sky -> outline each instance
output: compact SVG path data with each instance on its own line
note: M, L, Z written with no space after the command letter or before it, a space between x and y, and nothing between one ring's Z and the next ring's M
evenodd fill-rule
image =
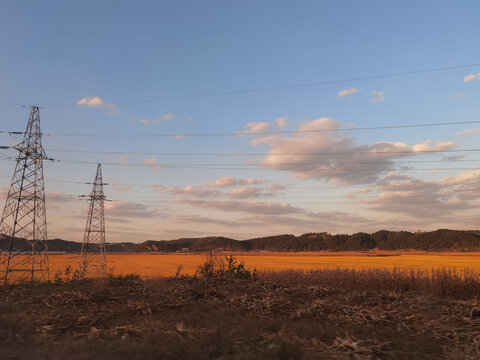
M78 196L90 193L97 163L102 163L106 197L106 237L109 242L157 240L214 235L242 239L287 233L297 235L309 232L351 233L390 230L478 229L480 198L480 57L478 16L480 5L477 1L201 1L0 1L0 131L24 131L31 105L39 105L45 152L56 161L44 162L49 237L81 241L89 203ZM4 206L17 153L10 148L0 152L0 208ZM0 134L0 146L12 146L21 140L21 135ZM402 127L398 126L450 123L450 125Z

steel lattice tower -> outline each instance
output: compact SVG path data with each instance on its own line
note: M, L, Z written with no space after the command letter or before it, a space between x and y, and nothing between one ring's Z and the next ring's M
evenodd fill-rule
M104 207L105 195L104 197L103 186L104 184L102 179L101 164L98 164L92 191L89 196L90 202L81 253L80 266L80 273L85 276L86 274L96 277L104 277L106 274L106 257L105 234Z
M0 235L6 243L9 248L0 252L0 279L4 284L28 281L49 281L49 268L47 242L47 234L43 160L47 158L41 143L41 136L39 110L38 106L32 106L26 130L24 134L23 141L14 147L19 152L14 173L0 224Z

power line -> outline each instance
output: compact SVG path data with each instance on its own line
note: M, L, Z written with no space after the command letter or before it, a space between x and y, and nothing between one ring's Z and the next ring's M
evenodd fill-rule
M277 168L272 168L266 167L262 168L234 167L240 165L250 166L253 164L241 164L223 165L213 166L216 164L198 165L185 165L180 164L176 165L169 164L169 165L156 164L134 163L102 162L103 165L130 167L158 167L180 169L195 169L218 170L249 170L266 171L268 170L275 171L281 170L288 171L348 171L352 170L359 171L433 171L478 170L477 168L456 167L454 168L413 168L409 167L391 168L317 168L313 167L307 168L291 168L279 167L283 164L276 165L270 164ZM82 164L98 164L98 162L92 161L69 160L59 159L52 160L59 163ZM11 157L6 157L4 158L0 158L2 160L16 160ZM335 165L333 163L327 165ZM315 166L315 163L310 165Z
M134 188L143 187L153 189L160 186L165 188L166 190L171 189L184 189L186 186L151 184L148 185L144 184L109 184L113 186L115 191L115 186L128 186ZM285 186L284 190L319 190L326 189L322 186L318 185L319 186ZM45 181L72 184L91 185L91 182L74 181L58 179L45 179ZM341 196L308 196L308 198L342 198L349 199L343 195ZM352 185L348 185L344 186L335 186L335 190L348 189L352 188ZM169 198L166 196L151 195L153 196L144 196L142 197L152 199L161 198ZM429 187L436 187L438 184L422 184L422 188ZM63 194L46 194L50 197L55 197L68 196ZM140 198L143 196L133 195L122 195L119 197L125 197ZM455 193L470 192L468 188L463 190L456 190ZM212 187L207 184L204 184L199 186L201 186L207 190ZM80 198L84 195L67 195L70 197ZM11 178L11 176L0 174L0 177L7 178ZM239 185L233 185L224 188L233 188ZM169 197L173 198L178 197L178 193L177 195L170 195ZM355 196L355 198L364 198L361 196ZM268 187L263 189L270 191ZM153 190L156 192L161 192L157 190ZM108 185L106 182L104 185ZM276 198L280 198L277 195ZM299 196L293 196L296 198ZM289 196L284 198L290 198Z
M285 163L266 163L264 162L256 164L234 163L158 163L154 164L136 163L129 164L117 163L110 163L124 166L128 165L133 166L158 167L166 167L189 166L195 167L212 166L249 166L253 165L266 166L286 166L299 165L303 166L308 165L315 167L324 165L328 166L335 165L347 165L370 164L390 164L394 163L397 165L413 163L441 163L464 162L480 162L480 159L460 159L456 160L444 159L439 160L407 160L399 162L394 160L386 161L368 161L346 162L335 162L317 163L313 161L309 162ZM107 161L105 164L109 164Z
M349 151L339 152L335 151L329 152L321 151L323 152L309 152L287 153L198 153L176 152L142 152L120 151L102 151L86 150L52 149L48 149L49 152L76 153L99 154L133 155L182 156L266 156L270 155L279 156L291 156L314 155L370 155L393 154L398 154L413 155L435 153L448 153L471 152L480 152L480 148L478 149L452 149L434 150L384 151ZM3 149L10 149L14 147L4 146Z
M356 200L361 200L366 201L370 199L374 199L380 195L366 196L361 196L347 197L343 195L333 196L300 196L296 195L288 196L278 196L274 194L261 194L257 196L246 197L244 198L234 196L227 193L223 193L214 199L224 198L235 201L242 200L262 199L269 198L273 200L280 199L333 199L349 201ZM176 199L182 196L189 199L201 200L206 199L211 199L208 196L204 197L186 194L178 194L176 195L168 195L162 196L154 195L150 196L146 195L121 195L113 196L117 199L148 199L154 201L161 199L164 200L169 200ZM453 197L459 194L472 192L472 190L457 190L449 194L444 194L442 193L436 194L440 197ZM420 195L415 197L415 199L431 199L431 196L422 196ZM379 192L377 189L373 192ZM76 197L83 197L79 195Z
M66 180L50 179L45 179L46 181L51 182L69 183L72 184L85 184L90 185L93 183L89 182L73 181ZM11 176L5 175L0 175L0 177L9 178L11 178ZM104 185L109 185L105 183L104 183Z
M146 99L125 100L113 101L108 102L108 104L119 105L154 102L200 98L231 95L276 91L280 90L321 86L330 85L367 80L381 79L419 74L438 72L452 70L476 67L480 66L480 63L474 63L472 64L468 64L440 67L408 71L389 73L377 75L372 75L342 79L293 84L254 88L212 92L207 93L184 95L152 98ZM65 105L51 105L43 106L46 108L56 108L77 107L79 104L67 104ZM25 107L26 105L10 103L6 104Z
M157 186L163 186L169 188L178 187L178 185L162 185L154 184L150 185L140 184L109 184L105 183L102 185L122 186L141 187L145 187L149 188ZM44 180L51 182L55 182L73 184L81 184L92 185L92 183L91 182L83 181L76 181L57 179L51 179L49 178ZM307 186L303 187L297 186L293 186L295 187L289 187L289 189L316 189L320 186ZM0 177L7 178L11 179L11 176L0 174Z
M127 138L136 137L205 137L238 136L278 135L287 134L312 133L333 132L360 131L382 130L389 129L414 128L423 127L450 126L457 125L480 124L480 121L462 121L458 122L425 123L415 124L382 126L362 127L350 127L331 129L294 130L270 131L262 131L254 132L244 131L225 133L197 133L183 134L179 133L175 134L85 134L63 133L43 133L44 136L75 137L129 137ZM18 135L23 134L23 132L2 130L0 133L12 135Z
M391 129L425 127L444 126L457 125L474 124L480 124L480 121L465 121L463 122L452 122L438 123L420 124L400 125L384 126L370 127L348 128L328 129L306 130L294 130L272 131L252 132L244 131L246 132L223 133L202 133L180 134L79 134L57 133L45 133L44 136L87 137L199 137L244 136L267 135L295 134L302 133L312 133L333 132L356 131Z
M393 199L389 199L383 200L377 199L377 196L365 196L352 198L348 198L343 196L303 196L281 197L276 196L271 199L273 200L287 198L293 199L308 198L347 200L350 202L346 204L342 204L337 202L321 202L317 201L307 202L303 202L292 201L287 204L301 205L299 204L337 204L341 205L356 204L367 204L365 205L381 203L399 203ZM228 194L223 194L227 200L216 197L215 200L219 202L232 201L239 203L249 203L254 202L258 203L279 204L283 204L282 202L270 201L258 201L258 198L240 199L229 197ZM62 194L46 194L46 198L63 198L75 200L81 200L88 197L84 195ZM181 195L169 197L151 196L139 196L133 195L127 198L156 200L160 199L169 200L178 200ZM418 199L432 199L428 196L417 196L414 201L409 201L409 204L432 204L432 201L418 201ZM181 200L204 200L204 198L199 198L197 197L191 198L186 197ZM116 199L110 201L121 202L125 196L116 197ZM439 197L454 197L455 195L450 195L440 194ZM192 205L192 204L184 202L176 202L180 205ZM455 192L455 194L465 192L460 190ZM471 199L474 201L478 201L480 199ZM135 201L140 203L146 201Z
M467 168L463 167L451 168L383 168L324 168L318 169L307 168L303 169L299 168L280 168L276 169L272 168L250 168L244 167L236 168L234 167L194 166L168 165L170 166L164 166L165 168L188 169L224 170L258 170L262 171L267 170L271 170L275 171L282 170L309 171L315 170L322 171L347 171L351 170L360 171L390 171L394 170L409 171L428 171L435 170L433 171L474 170L479 170L476 168ZM110 162L103 162L102 165L121 166L148 167L162 166L157 164L149 165L143 163L133 164L129 164ZM64 160L54 160L63 163L88 164L95 164L98 162L86 161Z
M0 101L1 104L9 105L14 106L21 107L25 108L30 106L26 105L10 102L4 101Z

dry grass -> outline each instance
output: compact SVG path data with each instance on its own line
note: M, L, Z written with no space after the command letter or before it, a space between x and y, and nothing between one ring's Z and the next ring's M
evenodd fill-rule
M435 253L413 252L353 252L293 253L240 253L235 255L240 259L250 268L255 268L260 271L306 270L329 269L339 268L360 270L365 269L394 269L423 270L428 271L432 270L447 269L459 271L471 270L480 273L480 253L463 253L455 252ZM193 275L198 266L206 260L206 254L108 254L107 259L109 268L113 269L113 273L117 275L125 275L133 272L144 278L155 278L175 275L177 269L180 264L184 274ZM67 266L78 267L78 255L73 254L65 255L50 255L51 274L64 271Z
M266 283L284 286L319 286L346 291L374 291L411 292L421 295L429 295L439 297L449 297L463 299L469 299L480 296L480 274L470 271L458 271L446 269L442 269L427 271L422 270L380 269L353 270L348 269L327 269L311 271L296 271L290 270L278 272L260 272L258 278Z
M473 273L457 274L449 271L417 272L378 270L351 271L338 269L301 272L290 271L259 273L256 280L221 279L184 276L144 281L134 277L112 277L106 280L89 280L48 284L29 284L0 287L0 346L3 358L16 359L192 359L473 359L480 359L480 277Z

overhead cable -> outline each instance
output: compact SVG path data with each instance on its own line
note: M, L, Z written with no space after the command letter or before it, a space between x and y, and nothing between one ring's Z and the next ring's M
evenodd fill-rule
M107 101L108 104L115 105L119 105L155 102L190 99L243 94L275 91L289 89L312 87L330 85L367 80L371 80L388 78L444 71L478 67L480 63L467 64L439 67L422 69L416 70L363 76L341 79L292 84L263 87L211 92L206 93L161 97L138 99L132 99L113 101ZM42 108L58 108L77 107L80 105L74 104L43 105ZM27 105L1 101L5 104L26 107Z

